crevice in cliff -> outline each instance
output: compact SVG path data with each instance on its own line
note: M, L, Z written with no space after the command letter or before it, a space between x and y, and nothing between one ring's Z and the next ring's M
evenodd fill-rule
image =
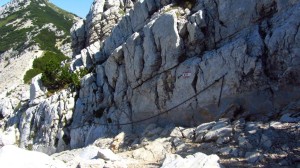
M239 119L239 115L240 117L245 111L243 107L242 106L238 106L237 109L236 108L233 112L233 119ZM226 117L226 115L228 112L227 110L222 117Z
M192 82L192 86L196 95L198 92L197 91L198 74L198 72L195 72L195 76ZM195 103L197 107L198 101L197 95L196 97L195 95L195 101L197 103ZM194 116L192 116L193 119L191 120L194 120ZM195 121L194 123L196 123Z
M69 145L71 140L70 136L69 136L66 134L64 134L62 138L65 144L68 145Z
M55 139L54 146L55 147L57 148L59 140L60 139L56 137Z
M197 93L197 88L198 74L197 76L198 72L195 72L195 76L191 84L193 88L195 93Z
M214 14L210 11L208 5L207 7L203 1L202 3L204 15L204 19L207 26L206 25L205 30L201 29L202 33L203 31L206 38L205 43L205 51L209 51L210 50L216 49L216 39L215 35L216 29L216 17L215 19ZM213 1L212 3L215 5L215 9L217 9L217 2ZM215 12L218 13L218 12L219 11Z
M83 44L81 45L84 47L80 48L80 49L78 53L79 55L80 53L80 51L85 48L87 47L87 34L86 33L82 33L84 34L84 39L86 40L83 40ZM87 20L83 20L84 29L85 29L86 21ZM79 40L78 36L79 37L77 34L76 36L78 39L76 40L79 41ZM76 34L76 31L75 32Z
M93 115L95 118L101 118L103 115L105 109L103 108L99 108L98 110L94 110Z
M161 110L161 107L159 101L160 103L160 98L159 97L157 84L156 83L155 94L155 104L157 108L157 109Z
M204 84L205 82L206 84L206 82L203 69L202 70L201 65L198 65L199 71L198 69L199 73L199 77L198 77L200 80L201 81L202 80ZM201 62L203 61L202 59ZM201 83L202 82L200 82L200 83ZM200 87L199 86L199 88L200 88Z
M263 43L263 52L261 57L262 63L263 71L266 76L267 77L271 79L271 80L275 77L272 77L270 70L268 66L269 66L268 64L269 50L266 43L265 42L266 37L268 33L267 31L271 30L270 29L270 25L268 21L266 21L264 22L259 25L259 29L258 32L262 39Z
M271 18L274 14L278 12L277 7L277 3L278 2L274 1L268 6L263 6L259 9L257 9L258 7L256 6L257 13L258 13L260 17L252 21L253 22L260 22L267 19Z

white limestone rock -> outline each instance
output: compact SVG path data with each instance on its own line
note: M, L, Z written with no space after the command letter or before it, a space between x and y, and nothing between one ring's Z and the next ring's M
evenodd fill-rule
M20 137L18 129L17 129L13 126L10 127L4 131L5 132L0 131L0 147L8 145L17 145L18 143L18 139L19 141Z
M0 150L0 167L7 168L15 168L19 167L30 168L46 168L50 167L57 168L66 168L66 166L63 162L56 160L55 160L49 156L43 153L33 151L29 151L10 145L9 145L2 147Z
M98 152L98 157L105 160L116 161L121 159L120 157L115 154L109 149L99 149Z
M1 99L0 106L0 113L3 119L4 118L9 117L14 111L13 106L11 102L11 99L7 98L3 98L5 99Z
M35 99L45 95L46 89L43 85L41 80L42 74L38 74L40 75L35 76L32 80L30 87L30 101L33 102L34 100Z
M174 154L167 155L166 159L165 159L161 168L189 168L193 167L202 168L221 168L221 166L219 163L219 157L216 155L207 155L199 152L193 155L189 155L185 158L182 158L180 155Z

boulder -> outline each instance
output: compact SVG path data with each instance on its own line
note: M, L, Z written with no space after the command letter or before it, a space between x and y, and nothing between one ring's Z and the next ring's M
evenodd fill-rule
M171 137L175 137L182 138L183 136L182 132L181 132L183 128L181 127L176 127L171 131L170 135Z
M44 96L46 91L46 88L42 85L42 81L41 80L42 74L38 74L40 75L35 76L32 80L30 87L30 101L33 102L33 101L41 96Z
M13 107L11 103L11 100L8 98L3 98L2 100L1 98L0 107L0 116L1 120L3 118L9 117L14 111Z
M10 145L9 145L2 147L0 150L0 167L7 168L15 167L15 168L19 167L30 168L45 168L49 167L58 168L65 168L66 166L62 161L56 160L47 155L43 153L33 151L29 151Z
M222 127L217 129L213 129L209 131L205 134L204 139L206 141L212 141L212 140L214 141L221 137L230 136L232 132L232 128L229 126L230 127L226 126L228 127Z
M263 156L258 152L246 152L245 157L247 162L254 164L260 161L260 158L261 160Z
M193 140L194 139L195 131L194 133L195 129L193 128L188 128L183 130L182 129L182 134L184 138L190 139Z
M196 127L195 132L195 139L196 137L195 141L197 142L201 142L203 138L203 137L207 132L207 131L213 127L213 124L214 126L216 122L210 122L208 123L204 123Z
M167 154L171 152L171 145L170 138L159 138L151 142L148 142L148 144L143 146L143 147L133 150L130 154L135 160L140 160L144 162L156 163L160 163L165 157L166 155Z
M198 152L193 155L190 155L185 158L183 158L179 155L173 154L167 155L167 156L163 163L161 168L189 168L193 167L202 168L219 168L223 167L219 164L219 157L216 155L207 155L203 153Z
M116 161L122 159L115 154L109 149L100 149L98 150L98 154L97 156L102 159L112 161Z
M94 146L90 146L86 147L80 152L79 157L83 159L89 160L93 159L98 158L98 153L100 149L98 147Z

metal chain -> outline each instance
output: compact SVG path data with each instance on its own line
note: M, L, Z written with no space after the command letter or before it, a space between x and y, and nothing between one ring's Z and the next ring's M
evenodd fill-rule
M105 123L93 123L94 125L103 126L111 125L112 126L121 126L135 124L143 122L160 116L169 112L182 105L196 97L211 87L222 79L222 82L221 89L219 97L218 106L220 105L221 100L221 96L223 88L224 83L224 79L227 74L227 73L221 76L221 77L217 79L212 83L200 91L198 92L194 95L182 102L165 111L153 116L143 119L136 121L134 121L126 123L121 123L117 124L111 123L107 124L109 123L103 124ZM91 124L86 124L79 126L75 127L71 127L70 129L74 129L81 128L85 126L89 125Z

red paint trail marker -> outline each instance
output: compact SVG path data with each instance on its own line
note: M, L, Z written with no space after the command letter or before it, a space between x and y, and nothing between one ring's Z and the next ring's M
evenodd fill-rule
M187 72L183 72L182 77L185 78L189 78L191 75L191 71L185 71Z

